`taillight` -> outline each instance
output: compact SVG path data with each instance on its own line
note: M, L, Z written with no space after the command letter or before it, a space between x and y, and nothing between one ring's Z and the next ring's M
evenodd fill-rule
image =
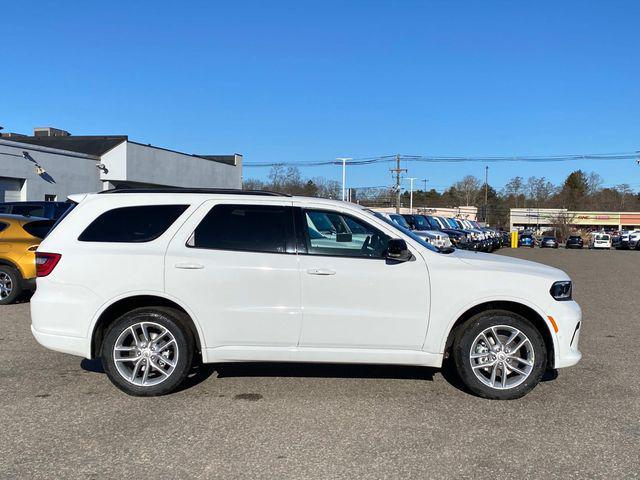
M44 277L50 274L58 263L61 258L61 254L54 253L36 252L36 269L37 277Z

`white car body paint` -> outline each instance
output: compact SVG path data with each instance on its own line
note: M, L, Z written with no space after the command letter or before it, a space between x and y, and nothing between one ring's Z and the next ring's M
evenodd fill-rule
M367 211L351 203L300 197L251 196L222 194L129 193L84 195L81 202L41 244L38 251L62 254L61 260L49 276L37 279L37 291L31 301L32 331L37 340L47 348L88 358L92 357L92 340L100 314L117 301L139 295L152 295L172 301L185 310L196 326L204 362L239 361L288 361L399 364L441 367L448 337L454 324L469 309L487 302L508 301L529 307L544 320L554 346L554 368L567 367L580 361L577 324L581 321L581 310L575 301L555 301L548 292L554 282L569 279L563 271L531 262L501 256L457 250L449 255L434 252ZM211 206L221 203L282 205L329 210L350 215L393 237L405 240L414 258L407 262L391 264L383 259L205 250L187 247L190 235ZM78 237L99 214L120 206L183 204L190 206L158 239L144 243L80 242ZM548 317L552 315L559 329L556 334Z

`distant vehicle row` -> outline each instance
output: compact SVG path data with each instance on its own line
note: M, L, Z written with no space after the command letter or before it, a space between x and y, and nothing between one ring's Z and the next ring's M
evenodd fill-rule
M476 222L470 220L418 214L401 214L380 213L378 214L402 227L411 231L433 245L439 248L455 247L461 249L487 252L491 252L510 244L510 237L508 232L503 232L481 226Z

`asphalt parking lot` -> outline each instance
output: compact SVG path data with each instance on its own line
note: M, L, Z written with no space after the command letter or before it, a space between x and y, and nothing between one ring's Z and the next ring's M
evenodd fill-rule
M96 363L45 350L31 337L28 303L0 308L0 477L5 478L102 478L115 476L166 478L468 478L499 477L522 478L637 478L640 474L640 385L636 356L640 342L638 278L640 270L640 253L625 251L506 249L500 253L538 261L564 269L574 278L574 295L585 315L581 337L582 363L551 376L524 399L507 402L481 400L459 390L435 370L417 368L317 365L243 365L213 367L191 380L191 387L166 397L146 399L129 397L113 387Z

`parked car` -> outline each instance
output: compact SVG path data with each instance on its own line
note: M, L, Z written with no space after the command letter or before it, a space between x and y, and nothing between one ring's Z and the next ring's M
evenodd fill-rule
M432 227L425 216L416 214L414 215L404 214L406 215L401 215L416 235L420 236L430 243L439 248L447 248L452 245L448 235Z
M29 217L7 214L0 214L0 305L6 305L14 302L24 290L31 290L35 289L36 270L35 251L42 240L53 224L51 220L38 217Z
M604 233L592 233L590 236L589 245L589 249L611 249L611 235Z
M636 250L640 250L640 231L634 231L629 234L629 248L632 249Z
M581 236L577 235L572 235L567 238L565 245L565 248L568 249L575 248L582 249L584 245L584 242Z
M142 396L161 395L175 390L191 371L192 362L269 361L400 364L439 367L449 358L467 389L485 398L506 399L519 398L535 387L546 370L572 366L580 360L581 309L572 299L572 282L564 271L519 259L432 247L412 232L380 218L358 205L330 200L253 192L194 189L129 190L72 196L78 204L46 237L37 251L38 288L31 302L32 333L47 348L87 358L100 358L108 378L125 393ZM321 233L324 228L313 219L320 213L347 227L344 232Z
M511 247L511 233L507 231L499 231L501 246L504 247Z
M452 228L451 226L444 217L439 217L424 215L424 216L432 227L448 235L453 246L460 249L473 250L474 248L474 244L469 234L457 228Z
M61 217L72 204L68 202L40 201L27 201L25 202L6 202L0 203L0 214L8 214L45 218L55 220Z
M531 234L523 234L519 235L519 246L522 247L531 247L531 248L535 247L536 242L534 236Z
M553 248L557 249L559 246L559 244L556 238L551 236L544 236L540 242L540 248Z

